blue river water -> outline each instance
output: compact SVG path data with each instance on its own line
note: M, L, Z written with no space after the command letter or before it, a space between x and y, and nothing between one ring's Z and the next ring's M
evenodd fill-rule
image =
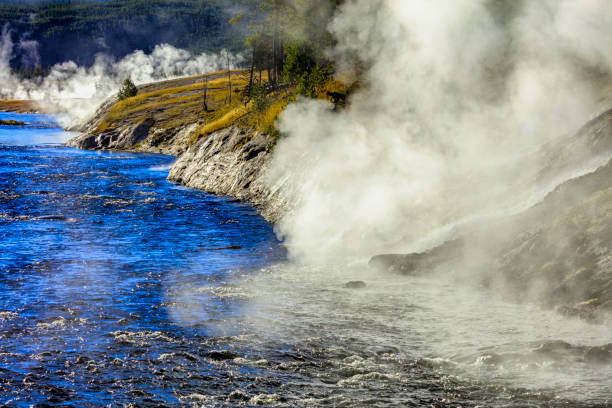
M250 205L172 184L165 179L173 158L160 155L82 151L62 146L71 135L58 128L53 117L0 113L0 118L28 122L28 126L0 126L0 406L17 407L216 407L221 406L442 407L609 407L612 402L612 363L588 357L612 353L611 328L568 319L533 305L508 302L496 294L447 277L454 274L417 278L381 274L356 261L331 266L290 262L272 227ZM350 280L367 282L359 290L346 285Z
M39 115L0 114L0 119L15 119L27 122L28 126L4 126L0 128L0 330L0 403L18 406L71 404L76 405L116 404L139 401L143 404L178 403L173 383L162 384L156 379L161 373L147 372L144 361L176 348L174 340L187 338L191 344L210 335L205 324L195 327L180 326L167 310L168 286L172 281L221 283L226 276L254 269L283 258L284 254L270 226L249 206L171 184L166 178L172 158L167 156L88 152L60 146L70 135L57 128L53 118ZM223 319L227 311L223 302L208 301L204 306L215 319ZM190 375L209 375L215 370L206 364L197 367ZM161 343L145 352L140 343ZM168 342L175 347L163 347Z

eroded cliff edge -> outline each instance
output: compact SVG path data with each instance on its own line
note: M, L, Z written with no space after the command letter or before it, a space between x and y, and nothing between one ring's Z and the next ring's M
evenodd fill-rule
M287 203L280 189L272 190L266 184L266 172L271 155L270 148L274 142L270 136L262 133L251 134L247 131L233 126L211 134L192 146L179 157L171 169L168 178L171 181L219 195L225 195L253 204L268 221L276 222L280 219L283 209Z
M270 222L277 222L286 203L279 189L274 190L267 187L265 181L267 165L276 139L246 122L238 123L245 108L240 99L231 105L224 101L225 91L226 72L208 74L209 111L202 112L201 99L202 76L174 80L140 86L138 96L122 101L112 98L103 104L91 119L74 129L81 134L67 142L68 146L89 150L125 151L164 154L178 157L169 173L168 180L219 195L229 196L252 204ZM232 72L233 89L240 91L246 81L240 70Z
M171 143L164 145L161 150L155 143L156 132L153 126L146 124L125 126L114 134L85 133L70 140L67 145L83 149L165 153L169 155L176 155L177 159L170 170L168 180L214 194L227 196L247 202L255 206L265 219L273 223L278 221L286 201L279 189L273 190L267 187L265 180L268 163L271 156L270 146L275 142L269 135L252 130L246 130L234 125L212 133L193 144L189 144L190 134L190 126L176 131Z

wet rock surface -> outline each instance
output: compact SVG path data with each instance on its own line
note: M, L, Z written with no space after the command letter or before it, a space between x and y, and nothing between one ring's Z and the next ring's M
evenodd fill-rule
M137 151L167 153L171 153L184 149L180 143L172 148L168 146L163 149L157 147L151 139L156 131L154 126L156 122L151 118L147 118L135 124L130 124L108 131L98 133L93 130L78 136L69 141L66 145L87 150L114 150ZM180 128L177 133L181 130Z
M430 250L422 253L404 254L385 254L372 257L369 263L369 267L376 268L402 275L418 275L425 274L440 265L455 260L462 255L464 246L464 240L452 240Z
M366 283L362 281L350 281L345 284L344 287L348 289L362 289L367 287Z
M271 155L269 147L274 144L274 140L268 135L253 131L247 131L235 126L223 129L201 138L197 143L191 145L191 136L198 124L168 131L156 129L154 119L147 119L135 125L129 124L109 132L99 134L94 132L99 122L94 118L90 123L80 129L86 132L68 141L67 145L88 150L109 150L147 152L156 152L179 156L170 171L168 179L174 182L215 194L229 196L254 205L268 221L274 222L278 220L285 202L279 190L271 191L266 185L264 179L268 161Z
M179 157L171 169L168 178L171 181L219 195L230 196L253 204L267 220L274 222L280 218L285 202L280 191L273 191L268 188L265 182L265 174L271 154L267 147L273 143L272 138L267 135L259 133L251 134L237 127L230 127L207 136L191 147Z

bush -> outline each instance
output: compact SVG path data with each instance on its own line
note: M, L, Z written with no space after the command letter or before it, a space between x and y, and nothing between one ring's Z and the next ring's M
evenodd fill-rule
M316 54L313 46L306 42L294 42L287 45L285 49L285 60L282 73L284 81L292 83L296 83L305 73L309 73L316 67Z
M266 95L265 89L262 85L258 84L254 84L252 88L253 107L254 111L259 113L263 112L267 109L269 105L269 101Z
M321 94L329 78L329 74L327 73L317 65L309 72L304 72L299 81L297 88L297 93L311 98L317 98L319 94Z
M138 94L138 90L134 83L132 82L130 78L126 78L128 79L125 79L121 88L119 91L118 95L118 99L120 100L124 100L124 99L136 96Z

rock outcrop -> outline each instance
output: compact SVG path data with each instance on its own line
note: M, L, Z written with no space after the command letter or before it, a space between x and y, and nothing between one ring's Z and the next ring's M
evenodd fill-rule
M165 154L177 156L189 148L192 142L191 137L193 131L200 126L214 119L213 110L205 115L200 101L203 76L181 78L142 85L138 86L138 96L119 101L117 97L111 97L98 108L94 116L84 123L68 129L81 134L67 144L78 148L89 149L124 150ZM210 87L208 91L211 98L225 91L224 84L218 83L226 78L226 73L206 74ZM225 105L217 102L215 109L226 109ZM243 70L235 70L232 75L239 75Z
M278 220L285 202L279 190L269 189L264 181L271 148L276 142L271 136L255 131L249 121L241 121L241 128L237 124L244 114L232 116L232 111L243 111L243 106L227 104L226 83L230 76L226 71L198 76L173 79L139 86L137 96L120 101L116 97L112 97L99 107L95 115L88 121L71 129L80 133L66 145L83 149L159 153L178 157L170 172L168 180L215 194L230 196L253 204L267 220L274 222ZM248 85L248 71L239 69L231 72L234 93L239 92ZM203 82L205 78L209 109L204 110L202 104ZM228 113L232 119L228 121Z
M25 122L13 120L0 120L0 126L25 126L26 124Z
M155 129L155 120L147 119L136 124L127 124L111 132L94 133L97 124L95 119L82 129L88 131L70 140L66 145L89 150L110 150L161 153L178 156L169 173L168 180L215 194L229 196L250 203L255 206L268 221L275 222L279 219L285 202L279 190L273 191L265 184L265 174L270 156L270 148L275 141L268 135L254 131L249 131L233 126L218 131L204 137L191 145L191 133L195 129L195 125L173 131L171 135L162 146L158 143L159 131Z
M178 158L170 171L168 179L174 182L216 194L230 196L253 204L268 221L275 222L280 218L285 201L280 191L273 191L268 188L265 182L265 174L271 153L269 148L275 143L270 136L260 133L250 133L237 127L231 127L219 131L207 136L192 146Z
M97 125L95 121L82 128L85 132L67 142L68 146L89 150L104 150L133 151L165 154L170 155L179 155L189 147L190 135L197 125L185 126L174 129L161 129L156 127L156 121L152 118L146 118L136 123L127 123L110 131L98 132L94 129Z

